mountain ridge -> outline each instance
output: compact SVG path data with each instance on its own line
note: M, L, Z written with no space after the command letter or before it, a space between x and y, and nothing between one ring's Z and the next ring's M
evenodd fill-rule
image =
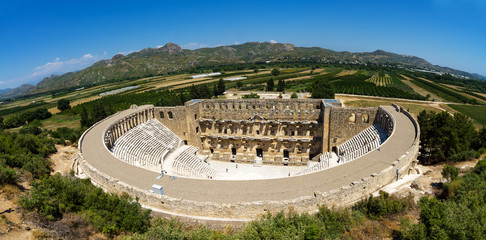
M397 54L381 50L376 50L372 52L358 52L336 51L319 47L298 47L289 43L252 42L222 46L194 49L196 50L183 49L177 44L169 42L161 48L145 48L127 55L117 54L110 59L101 60L84 69L74 72L70 72L60 75L53 75L43 79L35 87L25 86L12 89L6 93L0 94L0 98L4 99L34 93L39 93L76 86L101 83L112 80L132 78L138 78L163 74L169 72L187 69L197 66L203 66L244 63L253 63L270 61L275 62L312 60L324 63L371 64L388 65L425 71L446 73L473 78L479 78L479 76L450 68L434 65L423 59L415 56Z

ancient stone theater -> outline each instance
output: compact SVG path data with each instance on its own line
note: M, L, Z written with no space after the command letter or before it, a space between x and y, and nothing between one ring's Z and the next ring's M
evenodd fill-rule
M269 211L276 212L290 208L297 212L314 212L322 205L344 207L354 203L414 170L419 147L419 127L415 119L400 106L395 105L366 108L344 107L338 100L308 99L255 99L215 100L190 100L183 106L168 107L136 106L108 117L89 128L79 140L79 155L74 166L78 176L86 177L109 192L120 193L125 192L136 198L145 206L168 215L198 219L206 219L234 221L253 219Z

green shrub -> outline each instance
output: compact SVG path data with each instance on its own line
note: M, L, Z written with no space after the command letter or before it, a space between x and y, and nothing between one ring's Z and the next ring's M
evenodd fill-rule
M476 155L476 152L472 150L470 151L466 151L455 154L450 157L449 160L453 162L459 162L468 161L474 159Z
M383 217L390 214L394 214L399 213L407 209L408 205L406 199L400 199L390 195L386 192L380 191L380 197L374 197L370 195L370 197L359 202L352 207L353 210L361 212L372 219L376 219L379 217Z
M450 180L456 180L458 176L459 172L459 170L455 167L451 165L445 165L443 168L442 172L442 176L447 179Z
M256 93L249 93L251 94L246 94L241 97L244 99L258 99L261 97Z
M0 185L9 184L15 184L18 180L18 175L15 170L11 169L10 169L3 164L0 163Z

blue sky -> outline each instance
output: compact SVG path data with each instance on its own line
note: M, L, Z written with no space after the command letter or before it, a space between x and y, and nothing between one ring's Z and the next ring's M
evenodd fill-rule
M361 1L210 1L15 1L0 1L0 88L16 87L24 83L36 83L46 76L82 69L99 60L109 58L118 53L126 53L173 42L190 49L255 41L274 41L294 44L298 46L317 46L340 51L373 51L377 49L421 57L434 64L486 75L486 0L425 0L393 1L387 0Z

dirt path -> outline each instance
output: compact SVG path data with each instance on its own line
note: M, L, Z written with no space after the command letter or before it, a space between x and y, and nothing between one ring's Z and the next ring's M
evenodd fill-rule
M53 172L50 174L53 175L58 172L62 174L62 175L67 174L69 174L70 171L78 150L77 147L75 147L71 145L70 146L56 145L57 153L50 155L50 159L53 164Z
M9 185L5 185L0 188L0 239L35 239L33 235L32 231L29 231L31 227L26 224L22 218L21 214L19 211L17 202L19 194L21 194L21 191L19 187Z

